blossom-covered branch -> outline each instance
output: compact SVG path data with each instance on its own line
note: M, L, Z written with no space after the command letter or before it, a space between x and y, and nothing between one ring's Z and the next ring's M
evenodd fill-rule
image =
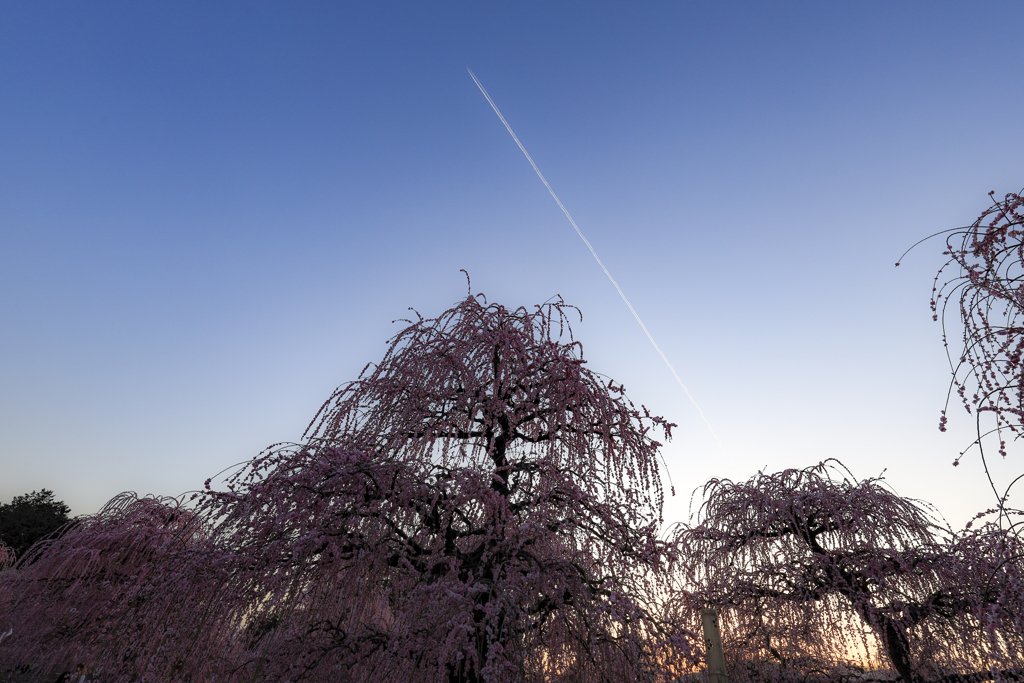
M1020 675L1024 660L1020 615L1024 613L1024 585L1021 581L1023 547L1013 535L991 523L953 533L943 526L929 506L897 495L879 478L857 480L835 460L812 467L758 475L748 481L712 480L706 486L696 525L679 529L682 577L697 607L710 606L721 610L733 631L729 646L739 671L771 662L774 669L796 674L852 658L859 652L867 659L884 657L903 681L943 680L943 676L973 674L976 680Z

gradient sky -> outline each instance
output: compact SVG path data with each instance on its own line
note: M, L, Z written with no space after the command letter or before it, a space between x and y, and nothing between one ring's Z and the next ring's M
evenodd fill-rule
M1024 186L1024 101L1021 3L860 2L856 3L239 3L10 2L0 11L0 501L45 486L83 515L122 490L176 495L277 441L297 440L324 398L382 354L409 306L433 316L466 295L465 268L475 291L510 306L539 303L558 293L584 311L576 331L592 368L625 383L629 396L680 425L665 455L679 495L668 503L668 519L685 519L691 491L712 476L737 478L837 457L861 478L883 472L899 493L931 501L957 526L991 501L976 457L950 465L972 438L972 419L956 409L947 435L936 430L949 379L940 330L927 309L932 277L942 261L940 242L925 243L894 269L899 254L924 235L970 222L987 205L989 189L1001 195ZM723 453L466 72L477 74L677 369L725 445ZM996 476L1024 471L1024 453L1011 455Z

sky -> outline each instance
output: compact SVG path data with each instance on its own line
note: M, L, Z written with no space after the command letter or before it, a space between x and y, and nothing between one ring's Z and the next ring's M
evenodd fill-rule
M677 495L665 504L668 522L687 519L692 491L714 476L736 479L838 457L858 478L882 474L899 494L929 501L956 527L993 502L977 457L950 465L973 436L973 419L956 407L945 435L936 429L949 385L949 366L928 306L934 273L943 262L941 241L925 242L893 268L904 249L931 233L969 223L997 196L1023 187L1022 4L1009 2L711 3L497 2L247 3L177 2L5 2L0 21L0 501L46 487L78 514L92 513L121 490L177 496L276 442L297 440L330 391L382 356L410 307L431 317L466 296L466 269L474 290L508 306L533 305L559 294L584 314L574 330L591 368L625 384L629 397L678 424L664 454ZM476 74L620 285L714 428L720 447L466 71ZM1004 484L1024 469L1024 453L1012 451L992 472Z

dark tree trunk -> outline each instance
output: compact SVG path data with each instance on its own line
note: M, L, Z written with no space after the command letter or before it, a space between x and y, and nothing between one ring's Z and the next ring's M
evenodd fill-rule
M892 619L885 618L881 623L883 639L887 654L892 664L902 679L908 683L916 683L921 679L915 674L910 660L909 641L903 630Z

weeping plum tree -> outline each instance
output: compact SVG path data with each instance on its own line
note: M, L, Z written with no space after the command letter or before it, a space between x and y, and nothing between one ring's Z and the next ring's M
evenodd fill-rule
M658 538L662 497L655 427L669 435L672 425L625 400L622 388L588 370L568 325L568 308L560 302L514 311L472 296L435 319L418 319L396 336L382 362L336 392L311 425L307 444L271 451L233 480L231 492L211 495L208 503L255 563L243 588L264 601L250 618L274 655L261 665L284 677L328 666L378 676L387 671L406 680L493 681L532 680L663 680L686 653L686 635L655 618L658 583L672 557L671 548Z
M999 453L1006 456L1007 438L1018 439L1024 427L1024 272L1024 196L1020 193L1010 193L983 212L975 222L966 228L948 231L945 254L950 258L936 275L931 304L934 318L943 322L943 340L949 356L952 375L950 396L954 387L966 410L977 416L978 445L984 462L984 436L996 434ZM958 351L950 350L947 326L951 303L962 328ZM1002 507L1009 492L1009 487L1002 491L989 479ZM949 399L940 419L940 429L945 430ZM947 269L952 269L956 272L947 279ZM991 416L992 422L983 422L983 416Z
M103 647L92 650L93 667L129 680L141 673L155 679L361 681L488 682L535 681L669 681L691 666L691 633L661 612L675 549L658 537L663 499L656 432L669 436L672 425L626 399L622 387L588 370L568 322L575 309L560 302L512 311L478 296L467 298L435 319L419 318L394 337L384 359L335 392L311 424L302 444L272 447L230 478L222 492L207 485L181 538L204 537L201 545L168 542L174 551L137 571L133 605L122 604L76 628ZM105 639L92 635L103 624Z
M34 675L33 681L48 670L71 671L78 663L100 661L107 652L106 675L136 679L149 672L146 664L158 651L157 643L138 640L134 633L167 628L166 615L180 613L187 602L194 618L200 613L186 591L153 591L155 586L167 588L188 549L202 546L205 539L194 513L170 498L139 497L125 492L110 500L98 514L78 518L57 536L36 543L9 571L0 571L0 633L11 632L0 644L0 676L15 670ZM178 637L200 635L184 623L178 627Z
M708 606L721 610L731 638L724 649L733 656L733 676L798 678L846 660L886 660L903 681L978 681L987 679L1018 680L1024 676L1024 592L1021 545L1015 537L991 523L955 535L944 530L926 505L897 495L878 478L858 481L834 459L803 470L792 469L772 474L761 473L746 482L714 479L705 486L696 526L682 527L678 535L682 571L695 608Z

